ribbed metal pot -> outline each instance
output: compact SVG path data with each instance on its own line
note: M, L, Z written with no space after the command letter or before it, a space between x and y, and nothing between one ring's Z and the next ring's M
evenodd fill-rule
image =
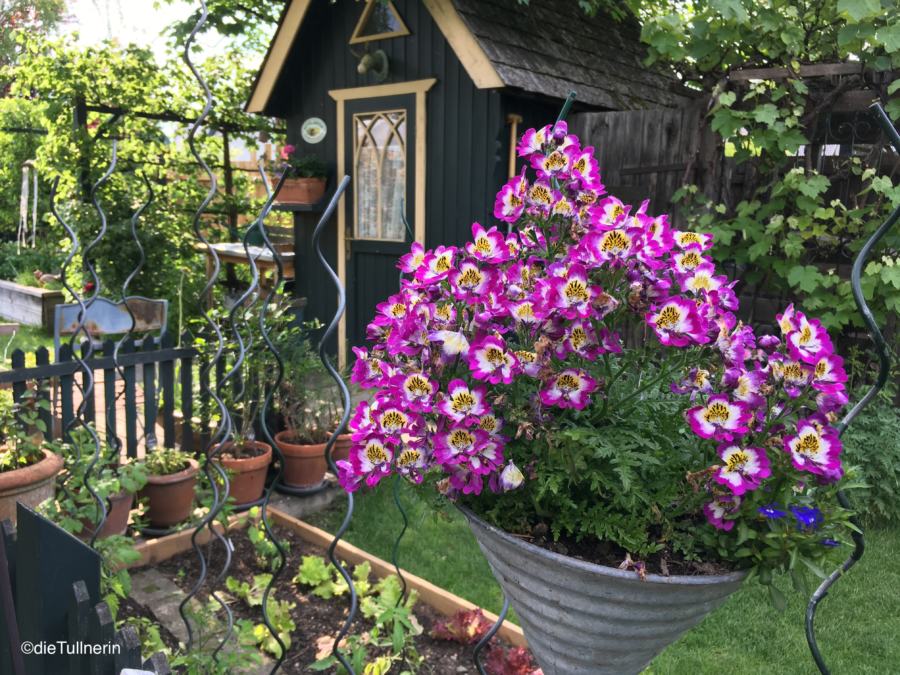
M467 509L461 508L498 582L514 608L533 654L545 675L626 675L640 673L658 653L701 620L740 587L747 573L741 572L718 576L665 576L648 574L642 582L635 573L581 561L551 552L523 541L484 522Z

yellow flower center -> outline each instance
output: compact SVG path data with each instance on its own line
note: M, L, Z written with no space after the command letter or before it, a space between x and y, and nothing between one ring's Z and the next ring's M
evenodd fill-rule
M809 342L812 338L812 330L808 324L803 327L798 340L799 344L805 344Z
M796 445L795 450L798 454L808 457L816 456L820 450L820 441L818 436L813 433L809 433L800 437L799 441Z
M487 255L491 253L493 249L492 245L489 239L485 237L479 237L475 242L474 248L476 252L481 253L479 254Z
M681 314L678 308L673 305L668 305L659 313L656 319L657 328L668 329L674 327L681 320Z
M388 457L382 445L377 443L369 443L366 448L366 456L369 461L374 464L384 463L388 461Z
M609 253L617 253L626 250L629 246L631 242L630 238L622 232L618 230L611 230L604 235L601 244L601 251Z
M693 251L685 254L681 259L681 263L682 267L689 269L698 266L701 262L701 258L699 254Z
M418 450L412 449L406 449L401 453L397 459L397 466L403 467L415 464L421 456L421 454Z
M545 185L536 184L529 190L529 196L532 201L539 203L549 204L552 200L552 195L549 189Z
M450 268L450 256L445 254L440 256L435 263L435 272L442 273L448 271Z
M704 418L708 423L721 423L726 422L729 418L729 408L722 402L718 401L707 407Z
M423 376L417 375L413 375L407 379L405 384L407 391L415 396L426 396L431 393L431 387L428 381Z
M564 154L558 150L552 152L544 161L544 168L548 171L557 171L563 169L566 165L566 158Z
M527 320L534 319L535 315L533 305L531 302L525 302L518 306L515 311L516 317L521 320Z
M584 173L587 169L588 165L587 158L583 156L576 161L573 166L574 170L580 173Z
M570 343L575 350L579 350L587 343L587 333L581 326L577 326L570 332Z
M692 279L692 289L710 289L710 279L708 275L702 274L697 274Z
M567 392L573 391L578 389L580 382L579 378L570 373L564 373L556 378L556 387L561 390Z
M474 442L474 435L467 431L459 429L452 431L450 438L450 443L454 448L459 449L465 448L471 446Z
M613 208L610 213L611 219L616 219L623 215L624 215L625 211L622 205L617 204Z
M391 410L385 413L382 418L382 426L386 429L396 430L402 428L406 423L406 416L399 411Z
M519 350L515 352L518 359L523 363L532 363L536 361L537 356L535 352L524 350Z
M493 433L497 428L497 419L492 415L486 415L479 420L478 427L483 430L489 433Z
M679 241L682 246L689 244L701 244L701 239L697 234L693 232L684 232L680 234Z
M452 309L450 305L439 305L436 309L436 313L437 317L443 321L449 321L451 317L451 311Z
M816 365L814 370L816 378L822 378L827 372L828 365L826 360L822 358Z
M490 364L495 367L498 367L502 365L507 361L504 352L500 348L494 347L489 347L485 352L485 357Z
M475 404L475 398L469 391L462 391L452 396L451 401L451 406L455 413L464 413L471 409Z
M459 278L459 284L467 288L473 288L483 281L483 276L481 272L475 268L469 266L461 275Z
M731 454L726 461L726 470L729 472L734 472L743 468L749 461L749 454L742 450L740 450Z
M586 284L579 279L571 279L566 284L564 288L564 296L569 303L580 302L586 302L589 300L589 296Z
M804 379L804 372L800 363L796 362L790 362L785 365L783 371L785 379L792 380L800 380Z
M401 318L405 316L407 310L406 306L402 303L394 303L390 309L390 313L392 317L397 318Z

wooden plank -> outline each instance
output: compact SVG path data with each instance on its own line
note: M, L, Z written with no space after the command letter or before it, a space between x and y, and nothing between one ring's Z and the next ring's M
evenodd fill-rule
M70 597L67 618L68 633L67 638L70 643L87 641L91 614L91 600L89 592L84 581L78 580L72 586L72 592ZM88 671L87 659L84 655L74 654L69 656L68 675L87 675Z
M159 652L146 659L142 668L158 675L170 675L172 671L169 667L165 653Z
M136 380L135 367L131 365L125 365L122 370L123 383L125 399L126 445L126 453L129 458L137 458L137 418L138 414L136 400ZM128 338L120 349L120 353L127 355L135 351L135 344L133 338Z
M101 601L95 607L90 616L88 641L92 646L104 648L100 653L94 653L89 656L90 671L91 675L109 675L115 672L115 659L111 647L115 642L115 625L110 608L105 601Z
M192 538L194 531L191 527L177 533L158 538L141 541L134 548L141 556L129 567L139 567L155 565L192 548ZM246 518L239 515L233 515L229 520L228 531L241 529L246 522ZM210 540L212 536L208 528L204 528L197 536L197 545L204 545ZM217 531L221 533L225 531L220 522L216 521L214 525Z
M51 408L48 404L47 408L39 408L38 412L38 416L44 425L44 433L49 439L53 434L53 421ZM41 346L35 353L35 358L37 366L46 366L50 363L49 353L46 347ZM37 398L50 403L50 394L47 387L48 382L46 380L38 382Z
M210 443L210 433L209 428L211 412L210 408L212 401L210 393L210 378L209 365L204 356L199 359L199 380L200 392L199 396L200 406L200 418L201 422L200 431L200 442L197 448L197 453L201 454L205 452ZM190 424L190 419L186 421Z
M150 362L143 365L142 370L144 405L144 436L149 450L151 444L155 444L159 440L155 438L155 429L157 413L156 386L156 363ZM143 341L142 347L144 351L150 351L157 350L157 346L152 336L147 335Z
M91 354L91 346L86 340L81 346L81 357L89 371L80 370L80 378L82 393L82 400L79 407L81 419L87 424L96 426L96 418L95 399L94 392L95 388L94 375L94 368L87 357Z
M74 405L73 398L74 378L72 374L64 374L59 377L59 410L61 425L60 433L63 439L68 439L67 429L74 418ZM63 343L60 348L60 352L58 356L58 363L67 363L71 362L72 356L71 346L67 343Z
M863 72L863 64L859 62L844 63L817 64L801 65L798 75L803 78L824 77L855 74ZM733 81L764 80L784 79L788 77L797 77L787 68L755 68L751 69L738 69L730 72L727 78Z
M12 372L17 372L21 374L21 370L24 368L25 362L25 354L21 349L17 349L12 352L11 359ZM26 391L26 378L12 380L13 386L13 394L14 400L18 401Z
M175 402L175 364L173 359L160 360L160 385L163 402L162 414L163 418L163 439L164 447L171 448L175 447L175 422L174 418ZM163 338L161 346L165 351L174 347L174 340L168 332Z
M181 358L180 366L181 396L182 430L181 437L181 448L189 452L194 451L194 443L192 422L193 410L193 359L189 357ZM181 337L181 344L190 344L190 335L186 333Z
M13 528L10 520L3 520L3 531L0 535L0 672L18 675L25 675L25 669L16 616L14 592L15 544L5 535Z
M114 655L114 673L119 673L125 668L140 668L142 664L140 637L134 627L127 625L115 633L114 642L118 650Z
M103 388L104 392L103 399L106 429L106 441L109 446L113 448L118 446L116 410L116 386L117 372L115 367L103 368ZM104 356L113 357L115 349L115 343L111 340L106 340L102 346L102 352Z
M20 327L18 323L0 323L0 336L6 336L13 335L17 333Z
M401 570L409 588L417 591L421 600L442 614L450 616L461 610L476 610L476 605L447 591L424 579L405 570ZM267 511L273 522L290 529L305 541L327 549L333 541L333 535L325 531L310 525L273 507L269 507ZM341 559L354 564L369 562L374 574L380 578L396 574L394 566L342 540L336 547L336 554ZM520 627L506 620L497 633L500 637L515 646L528 646ZM484 615L492 623L497 620L497 615L485 610Z

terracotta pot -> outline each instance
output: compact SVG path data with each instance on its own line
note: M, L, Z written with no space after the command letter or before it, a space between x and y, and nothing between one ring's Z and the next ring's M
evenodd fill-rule
M159 528L169 527L185 520L191 515L199 465L197 461L191 458L189 462L189 467L177 473L163 476L148 476L147 484L139 493L139 497L147 497L149 503L148 516L151 526Z
M321 200L325 192L326 182L326 178L305 178L293 177L285 180L277 196L277 202L284 204L315 204Z
M305 488L317 486L323 481L327 468L325 456L325 444L303 445L287 441L293 434L293 430L284 430L275 435L275 443L284 456L284 471L281 482L290 487Z
M220 455L218 460L224 468L231 472L229 480L229 496L233 498L235 505L239 507L260 500L265 487L265 479L272 455L272 449L270 445L257 441L244 441L244 447L252 447L263 450L262 454L254 456L241 458L227 457ZM227 453L233 445L231 441L221 446L221 453Z
M334 446L332 448L332 457L335 462L348 459L352 444L351 435L349 434L341 434L336 438Z
M20 502L31 508L35 508L43 501L54 496L55 492L55 479L63 467L63 458L45 449L44 454L44 459L35 464L11 471L0 473L0 522L4 519L10 519L12 523L16 524L16 503Z
M133 505L134 498L133 494L124 490L108 497L107 512L107 518L100 530L98 538L102 539L114 535L123 535L127 531L130 512ZM84 528L79 536L85 539L90 538L93 534L95 523L83 518L82 523Z

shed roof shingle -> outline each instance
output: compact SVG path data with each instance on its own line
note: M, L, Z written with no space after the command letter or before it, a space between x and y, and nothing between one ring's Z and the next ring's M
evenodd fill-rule
M639 40L640 28L633 18L618 22L601 15L587 17L573 0L531 0L527 7L514 0L453 0L455 7L505 84L530 92L564 99L572 89L577 90L578 100L589 105L618 110L677 105L685 101L685 97L676 91L677 83L674 77L641 63L647 52Z

